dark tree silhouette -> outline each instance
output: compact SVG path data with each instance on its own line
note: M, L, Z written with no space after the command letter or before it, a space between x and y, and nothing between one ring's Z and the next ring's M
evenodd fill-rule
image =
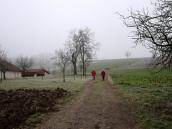
M63 82L65 82L66 81L65 76L66 67L68 63L70 60L70 58L69 53L64 50L60 49L55 51L55 55L54 60L55 58L55 63L59 68L60 66L61 71L62 69L63 78Z
M1 46L0 44L0 78L2 79L0 79L2 83L3 77L5 81L6 80L6 76L5 75L6 71L6 67L4 61L5 63L7 59L7 55L5 51Z
M98 47L99 44L95 42L94 38L94 34L89 28L86 28L77 30L71 32L69 39L67 42L67 45L66 45L71 57L71 61L73 66L74 72L74 76L77 75L77 62L79 58L81 63L82 61L82 72L83 76L85 76L87 67L90 62L91 62L93 55L94 50Z
M72 30L69 36L69 39L66 44L67 51L70 53L69 57L70 55L70 60L73 66L73 71L74 79L75 79L76 74L77 76L77 65L78 57L80 53L81 46L79 41L77 31L74 30L73 32Z
M126 16L120 15L122 18L126 26L134 29L132 37L135 41L136 44L141 44L148 48L152 50L153 56L153 63L151 63L155 66L159 66L163 68L171 68L172 64L172 1L166 0L159 0L155 3L152 3L154 10L151 12L147 10L143 9L142 11L130 11L130 15Z
M21 56L17 58L16 61L16 65L20 68L21 68L23 73L25 73L26 70L33 66L33 62L34 63L32 58L30 58Z
M128 59L131 55L131 52L129 51L128 50L125 54L125 55Z
M78 38L81 46L80 53L80 57L82 64L82 73L84 77L86 74L87 65L85 64L91 61L93 56L93 51L98 47L98 43L95 43L94 36L94 32L93 34L89 28L84 28L86 29L80 29L78 32Z

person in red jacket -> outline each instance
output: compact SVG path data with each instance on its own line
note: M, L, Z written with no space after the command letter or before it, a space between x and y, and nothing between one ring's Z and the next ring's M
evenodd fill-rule
M106 73L103 69L101 73L102 79L104 82L105 78Z
M94 70L91 72L92 75L94 81L96 76L96 71Z

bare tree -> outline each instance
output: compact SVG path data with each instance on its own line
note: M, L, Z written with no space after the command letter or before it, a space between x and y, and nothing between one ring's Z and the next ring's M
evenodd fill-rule
M5 51L1 46L0 44L0 70L1 74L0 72L1 76L0 74L1 78L0 76L1 80L2 83L3 77L5 81L6 79L5 75L6 71L6 67L4 62L6 62L7 56L6 52Z
M98 43L95 43L94 36L94 32L93 34L89 28L84 28L86 29L80 29L78 32L78 39L81 47L80 48L80 56L82 64L82 71L83 69L82 73L84 77L86 74L86 62L89 62L87 61L92 59L93 51L94 50L95 50L98 45Z
M5 60L7 56L6 52L5 51L1 46L0 44L0 58L1 60Z
M172 65L172 1L166 0L159 0L155 3L152 3L154 10L151 12L147 10L143 9L142 11L136 11L136 12L131 10L129 16L125 16L121 15L126 26L134 29L133 34L133 40L134 38L136 44L141 44L145 46L146 47L151 49L153 53L153 64L157 66L160 66L164 68L170 68Z
M75 80L75 76L77 75L77 65L78 57L80 53L81 47L79 40L79 38L77 32L78 31L72 31L69 36L69 40L67 41L66 46L67 49L70 54L70 57L73 68L73 72L74 78Z
M69 53L64 50L60 49L58 50L55 51L55 56L56 57L52 58L56 60L55 64L62 70L63 78L63 82L65 82L66 81L65 76L66 67L68 63L70 60L70 58Z
M86 74L87 70L88 66L89 67L91 63L93 58L93 54L91 53L89 52L91 51L86 51L85 65L85 69L84 69Z
M128 59L131 55L131 52L129 51L128 50L125 54L125 55Z
M20 56L20 57L17 58L16 61L17 66L22 69L22 72L25 73L27 69L30 69L28 68L32 67L33 63L34 63L32 58Z
M90 60L92 59L94 50L97 48L98 44L99 43L95 43L94 36L94 32L93 34L89 28L85 28L83 29L75 30L70 33L70 36L68 42L67 40L67 45L66 45L69 52L71 56L71 61L73 66L74 72L74 78L76 74L77 76L77 62L79 58L82 63L82 73L84 77L86 73L86 68L91 61Z

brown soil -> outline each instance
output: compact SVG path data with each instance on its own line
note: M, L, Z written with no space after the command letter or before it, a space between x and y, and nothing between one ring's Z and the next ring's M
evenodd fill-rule
M51 115L48 120L44 121L42 124L38 125L35 129L137 129L135 120L134 116L131 112L129 107L124 98L119 96L118 90L107 81L95 80L97 81L88 81L85 85L81 93L69 103L68 103L58 112Z
M58 88L55 90L44 90L26 89L10 90L8 91L4 90L0 90L0 129L12 129L16 127L26 120L29 116L37 112L44 112L56 109L54 108L57 103L57 100L62 97L63 97L68 94L68 92L62 89Z

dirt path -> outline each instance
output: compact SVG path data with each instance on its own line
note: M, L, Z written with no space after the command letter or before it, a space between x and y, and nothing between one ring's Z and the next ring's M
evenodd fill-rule
M112 87L108 81L105 81L97 80L95 81L88 81L85 85L80 95L78 96L69 103L64 106L60 111L52 115L49 120L48 120L42 124L38 127L35 129L137 129L135 126L135 122L133 118L134 118L126 104L124 99L118 96L118 90Z

